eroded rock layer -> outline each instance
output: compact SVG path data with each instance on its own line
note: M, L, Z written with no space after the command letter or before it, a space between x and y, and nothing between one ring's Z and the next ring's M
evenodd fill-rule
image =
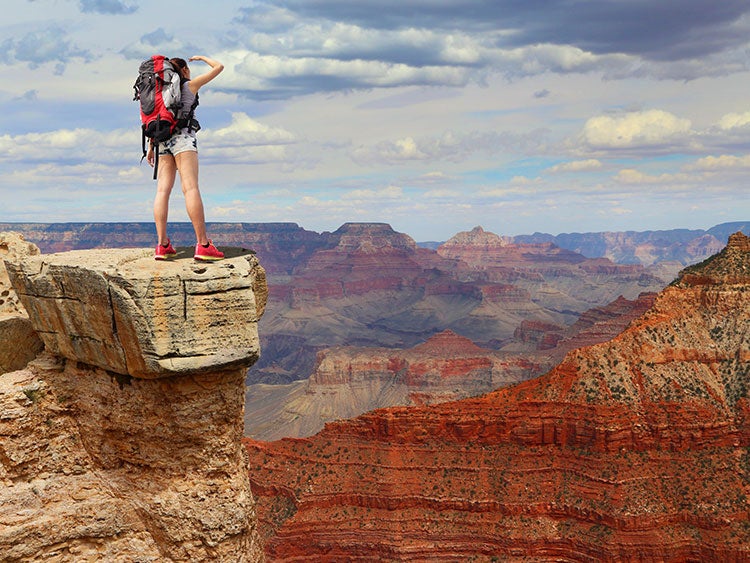
M516 351L497 351L485 349L450 331L443 331L421 344L407 350L366 347L338 347L325 349L318 353L314 370L310 378L290 385L253 385L248 387L245 425L246 435L261 440L309 436L321 430L326 422L354 417L374 409L392 406L433 404L477 395L542 374L558 363L570 349L606 341L614 337L652 305L654 294L643 294L635 300L620 298L607 306L590 310L569 328L537 322L526 322L517 330L519 343Z
M167 262L154 262L151 250L141 249L77 250L58 254L33 256L18 262L6 261L6 266L17 293L47 349L56 354L118 373L144 378L199 373L208 370L251 366L259 356L259 345L257 323L264 311L267 293L264 271L252 254L240 252L216 264L196 263L188 251Z
M542 377L475 398L425 407L382 409L349 421L332 423L314 437L267 443L248 441L250 479L257 495L269 559L279 562L319 557L363 562L375 558L422 561L490 560L587 561L747 561L750 557L748 498L750 483L750 240L737 233L719 255L685 271L678 281L658 295L651 309L610 342L571 351L560 365Z
M43 349L43 344L33 327L24 308L19 302L17 294L13 288L6 270L4 260L17 261L21 259L39 254L39 249L32 243L27 242L21 234L13 232L1 232L0 237L0 373L21 369Z
M0 561L27 562L257 562L263 557L242 442L246 367L258 358L257 318L262 313L266 292L263 270L253 257L236 256L215 267L193 264L192 258L165 264L154 261L149 251L133 249L25 257L6 262L21 302L29 308L30 323L43 335L47 350L22 369L0 375ZM223 335L228 351L222 351L216 335Z

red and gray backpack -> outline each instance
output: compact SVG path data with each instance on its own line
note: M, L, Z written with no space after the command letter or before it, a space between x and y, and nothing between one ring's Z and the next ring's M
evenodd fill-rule
M168 58L161 55L155 55L141 63L138 77L134 85L134 100L139 100L142 126L142 144L143 156L141 160L146 156L146 138L152 139L155 146L154 180L157 176L158 164L158 143L168 140L172 135L179 124L179 115L181 107L181 75Z

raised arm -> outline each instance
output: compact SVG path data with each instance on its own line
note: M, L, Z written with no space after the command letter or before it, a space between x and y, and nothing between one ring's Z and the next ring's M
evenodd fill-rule
M203 56L192 56L189 60L190 62L199 60L204 62L210 66L210 70L191 79L189 83L189 87L193 93L197 93L201 87L212 80L225 69L223 64L210 58Z

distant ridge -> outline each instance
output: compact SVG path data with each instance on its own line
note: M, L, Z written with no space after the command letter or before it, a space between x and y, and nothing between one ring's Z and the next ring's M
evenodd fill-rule
M560 247L580 253L589 258L606 257L618 263L639 263L646 266L663 261L675 261L688 265L717 252L726 244L730 235L736 232L750 233L750 221L721 223L707 230L697 229L685 229L609 232L565 233L554 235L538 232L531 235L521 235L513 237L513 242L517 244L528 243L552 243Z
M708 229L686 229L548 234L540 232L504 238L516 244L552 243L561 248L579 253L589 258L605 257L617 263L650 265L665 261L677 262L685 266L695 263L721 250L732 233L739 232L750 235L750 221L737 221L719 224ZM25 239L36 244L43 253L89 248L148 247L154 244L155 230L152 222L69 222L65 223L14 222L0 224L0 232L13 231L23 234ZM285 245L301 244L318 248L328 245L331 236L369 225L376 225L383 231L392 230L387 223L346 223L332 233L310 231L292 222L246 223L210 222L207 227L219 244L235 245L272 234L277 241L280 236ZM180 245L193 245L193 231L190 222L171 222L169 227L173 242ZM416 243L419 247L434 250L445 242L429 241Z

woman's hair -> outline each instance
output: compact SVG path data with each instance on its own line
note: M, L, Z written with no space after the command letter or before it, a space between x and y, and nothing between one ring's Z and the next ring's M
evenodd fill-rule
M173 58L169 60L174 66L178 68L181 74L184 69L188 66L186 61L184 59L180 58Z

